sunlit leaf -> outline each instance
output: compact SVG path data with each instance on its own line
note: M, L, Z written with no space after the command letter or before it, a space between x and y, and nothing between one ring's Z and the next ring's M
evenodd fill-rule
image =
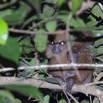
M5 45L8 38L8 36L9 32L7 23L2 19L0 17L0 43L1 45Z

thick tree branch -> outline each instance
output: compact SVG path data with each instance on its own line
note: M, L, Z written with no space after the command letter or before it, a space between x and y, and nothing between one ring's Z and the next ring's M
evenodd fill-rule
M34 86L38 88L43 88L54 89L58 89L62 90L62 87L60 85L48 83L48 82L36 79L31 78L25 79L23 79L15 77L0 77L0 83L1 87L3 85L11 84L24 85L22 84ZM100 99L102 100L103 98L103 91L102 91L98 89L97 89L95 85L91 86L87 86L90 84L88 83L89 84L79 85L75 84L72 89L72 90L76 92L80 92L86 94L86 95L90 94L91 95L96 96Z

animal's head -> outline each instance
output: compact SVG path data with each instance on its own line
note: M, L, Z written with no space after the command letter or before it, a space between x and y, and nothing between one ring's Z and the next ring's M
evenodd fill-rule
M54 40L49 41L49 47L53 53L58 54L60 54L66 47L66 43L67 45L65 34L63 34L59 29L58 33L59 32L55 37Z

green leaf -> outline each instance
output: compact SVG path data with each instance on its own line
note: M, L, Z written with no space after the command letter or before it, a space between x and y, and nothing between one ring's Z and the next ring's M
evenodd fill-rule
M98 46L97 53L96 55L102 55L103 53L103 46L100 46L99 48Z
M59 7L68 0L58 0L58 5Z
M4 88L6 88L10 90L18 92L26 96L31 96L36 99L39 99L41 102L43 99L43 94L39 91L40 90L35 87L27 85L5 85Z
M56 4L58 0L45 0L45 2L49 3Z
M49 77L45 79L46 81L54 84L60 84L58 79L56 78L51 78Z
M5 9L7 10L0 11L0 18L3 18L8 15L11 15L13 10L9 9Z
M39 69L39 79L44 80L45 78L45 73L47 73L48 68L42 68L44 69ZM48 64L48 60L46 59L42 60L41 59L40 65L47 65Z
M40 65L47 65L48 63L48 59L45 58L44 60L41 60ZM47 69L49 68L42 68L44 69L40 69L39 72L47 72Z
M80 7L81 7L83 0L78 0L80 1L76 0L72 0L72 8L71 9L74 14L75 14Z
M103 38L100 39L95 41L94 46L97 47L103 45Z
M36 19L37 19L37 16L33 15L35 16L32 16L26 20L23 24L21 28L23 28L29 24L31 22Z
M15 25L13 26L18 25L25 22L24 21L24 20L27 15L30 11L30 7L25 3L26 4L22 3L18 9L12 11L12 13L7 15L3 17L5 21L6 20L7 21L9 25Z
M11 103L15 103L15 98L14 97L9 91L5 90L0 90L0 103L7 103L7 101Z
M34 0L36 1L32 0L28 0L28 1L32 6L35 10L36 9L37 12L40 12L41 1L43 0Z
M67 23L68 15L64 15L66 14L62 15L59 15L58 18L59 19L63 21L65 23Z
M50 99L50 97L51 96L47 95L43 97L43 101L41 102L38 103L49 103Z
M93 101L93 103L100 103L100 102L99 98L95 97Z
M68 24L71 26L75 28L82 28L80 27L84 28L85 27L86 29L86 25L82 19L78 17L74 18L72 18L70 23Z
M15 103L22 103L20 99L15 99Z
M36 61L37 61L35 57L33 58L32 59L29 63L29 66L33 66L36 65ZM34 70L36 69L31 69L29 68L25 70L27 72L34 73Z
M11 37L9 37L5 46L2 46L1 44L0 49L0 55L5 58L13 61L17 64L18 64L19 56L20 52L19 48L20 49L17 41L15 41L17 40Z
M88 15L88 19L89 21L85 24L89 27L91 27L97 25L98 21L91 15L89 17Z
M45 30L44 29L40 29L37 33L35 37L35 41L34 39L35 43L35 46L38 52L44 52L46 49L47 45L47 41L48 35L44 34L39 34L39 32L45 32Z
M103 18L103 12L99 5L97 4L94 6L93 7L91 11L96 17L100 17Z
M99 29L101 30L92 30L94 37L98 37L103 36L103 29Z
M51 7L48 5L44 5L43 8L43 13L44 17L50 17L54 15L55 13L55 8Z
M62 99L57 103L66 103L68 102L64 99Z
M33 50L34 49L33 45L31 43L31 38L30 37L26 37L24 38L19 41L20 49L20 53L22 54L26 53L30 53L32 49Z
M55 21L50 21L45 24L46 29L50 32L54 32L55 31L57 26L57 22Z
M88 100L84 100L80 103L89 103L89 101Z
M91 54L96 54L97 50L94 46L87 46L87 47L89 50Z
M8 30L8 26L6 22L2 19L0 17L0 43L1 45L5 45L8 38L9 31Z
M103 18L103 12L102 8L101 8L99 3L95 4L90 12L92 12L89 14L92 14L88 16L88 18L89 22L87 23L89 27L90 26L94 26L98 24Z

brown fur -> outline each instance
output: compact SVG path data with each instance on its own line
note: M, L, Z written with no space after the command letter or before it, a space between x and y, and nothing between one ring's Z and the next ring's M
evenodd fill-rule
M53 77L58 78L60 79L61 77L64 81L63 82L67 83L66 88L65 86L66 90L66 91L70 92L72 91L68 89L71 89L74 84L83 84L87 83L91 81L92 73L92 68L86 67L82 68L78 68L79 73L81 77L81 79L79 80L76 74L74 69L72 68L73 69L67 68L68 69L62 68L60 68L56 70L57 69L52 70L54 69L52 68L53 69L49 68L49 75L50 73ZM54 40L55 42L64 41L65 41L65 45L62 46L62 52L59 54L54 54L51 50L51 46L48 46L47 49L46 54L47 58L49 58L50 59L49 64L68 64L72 63L69 61L71 60L67 58L67 54L68 50L67 47L67 43L66 39L65 34L59 33L61 34L56 35L55 39ZM72 51L74 55L75 53L79 56L77 56L78 58L76 63L81 63L79 64L86 63L93 63L92 58L90 54L90 53L86 47L86 45L89 45L86 43L81 42L77 41L79 42L74 42L74 44L72 46ZM74 59L76 59L76 56L74 56ZM88 33L87 35L89 35Z

